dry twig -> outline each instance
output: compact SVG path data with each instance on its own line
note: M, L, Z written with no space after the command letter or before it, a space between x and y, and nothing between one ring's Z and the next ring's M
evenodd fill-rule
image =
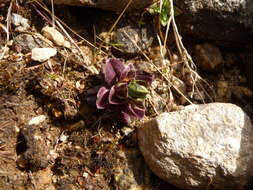
M13 0L10 2L10 3L7 14L6 23L7 23L5 28L2 24L1 26L4 30L6 33L6 41L1 57L0 55L0 60L3 58L7 50L8 42L10 38L9 29L10 29L11 19L11 13L13 4Z

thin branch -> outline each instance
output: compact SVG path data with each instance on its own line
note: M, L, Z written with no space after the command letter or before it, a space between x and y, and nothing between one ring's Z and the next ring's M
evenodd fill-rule
M190 99L185 96L178 88L174 85L173 84L165 74L164 76L164 74L152 61L141 49L136 43L134 40L132 40L130 36L124 31L123 31L124 33L138 49L143 55L147 60L149 64L153 66L161 75L168 83L171 86L181 95L191 104L193 104Z
M54 0L51 0L51 4L52 14L52 27L55 28L55 19L54 6Z
M183 62L185 63L187 68L189 69L192 74L191 73L191 78L193 82L191 96L192 97L196 88L199 94L200 94L199 90L196 84L199 79L209 86L211 90L211 88L208 82L201 77L197 72L197 68L191 57L186 49L183 44L182 39L178 31L178 29L175 20L174 11L173 0L169 0L170 2L170 15L173 29L174 35L176 42L177 47L181 57L182 57ZM201 88L210 99L212 102L213 100L209 94L207 92L203 86L199 83Z
M124 14L125 12L128 8L132 2L134 0L129 0L129 1L119 16L112 26L109 31L109 33L111 33L121 18Z
M10 2L10 3L7 14L6 23L7 21L6 27L1 27L5 30L6 34L6 41L1 57L0 55L0 60L3 58L7 50L8 42L10 38L9 29L10 29L11 19L11 13L13 4L13 0Z
M54 16L57 21L59 22L70 31L75 35L85 42L86 43L96 49L98 50L100 49L93 44L81 36L73 30L66 24L60 19L56 16ZM37 0L34 0L34 3L35 1L37 5L38 5L48 13L51 14L50 10L48 10L46 6L42 3ZM107 53L103 52L105 51L100 50L103 54L107 55Z

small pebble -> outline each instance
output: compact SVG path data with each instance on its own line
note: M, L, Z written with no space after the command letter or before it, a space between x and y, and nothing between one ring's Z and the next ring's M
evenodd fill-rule
M11 23L18 28L15 29L18 31L23 31L27 30L30 26L28 22L28 19L25 18L18 14L13 13L11 17Z
M43 36L52 41L57 45L59 46L63 46L69 48L70 48L70 43L67 41L65 39L63 35L53 27L52 27L47 26L43 28L42 31Z
M67 135L63 134L62 133L59 139L61 142L65 143L67 141L68 137Z
M54 48L36 48L32 49L32 55L31 57L33 61L43 62L56 55L57 54L57 50Z
M40 115L38 116L33 118L27 123L30 125L37 125L44 121L46 118L46 116L44 115Z

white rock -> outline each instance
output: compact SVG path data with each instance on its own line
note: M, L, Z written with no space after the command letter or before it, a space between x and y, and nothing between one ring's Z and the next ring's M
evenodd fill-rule
M24 31L30 27L29 22L28 24L28 19L25 18L18 14L12 13L11 19L11 23L17 27L18 27L18 31Z
M83 172L83 177L86 178L90 175L86 172Z
M31 56L32 60L36 61L43 62L56 55L57 54L57 50L54 48L33 48L32 50L32 54Z
M63 35L53 27L45 26L42 30L42 32L43 36L52 41L57 45L60 46L68 47L68 48L70 47L70 43L67 41L65 41L65 39Z
M60 135L60 136L59 140L64 143L66 142L69 136L68 136L63 133Z
M139 146L146 161L149 166L154 173L169 183L184 189L206 189L210 183L216 189L222 189L237 190L242 188L253 174L253 128L249 118L237 105L222 103L213 103L204 105L194 105L186 106L183 110L176 112L164 113L154 119L149 120L138 130Z
M31 119L28 123L30 125L37 125L44 121L46 118L46 116L44 115L41 115L37 116Z

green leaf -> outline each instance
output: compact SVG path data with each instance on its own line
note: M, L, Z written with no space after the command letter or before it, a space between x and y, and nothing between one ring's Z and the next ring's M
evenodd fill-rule
M170 4L169 0L163 0L163 2L161 10L160 9L159 2L158 2L154 4L149 8L148 9L149 13L152 14L160 14L160 22L162 26L166 26L168 22L170 15ZM178 15L182 14L182 12L178 7L174 6L174 16L178 16Z
M54 74L49 73L47 74L48 78L49 78L53 80L54 80L58 77Z
M143 99L143 100L145 99L147 94L149 93L148 89L144 86L139 84L135 81L133 81L129 83L128 86L128 96L132 98Z
M164 0L163 3L160 15L160 21L163 26L166 26L167 25L170 13L169 6L169 2L168 0Z
M160 8L158 3L153 4L150 8L147 9L149 13L153 15L156 14L160 14L161 13Z

